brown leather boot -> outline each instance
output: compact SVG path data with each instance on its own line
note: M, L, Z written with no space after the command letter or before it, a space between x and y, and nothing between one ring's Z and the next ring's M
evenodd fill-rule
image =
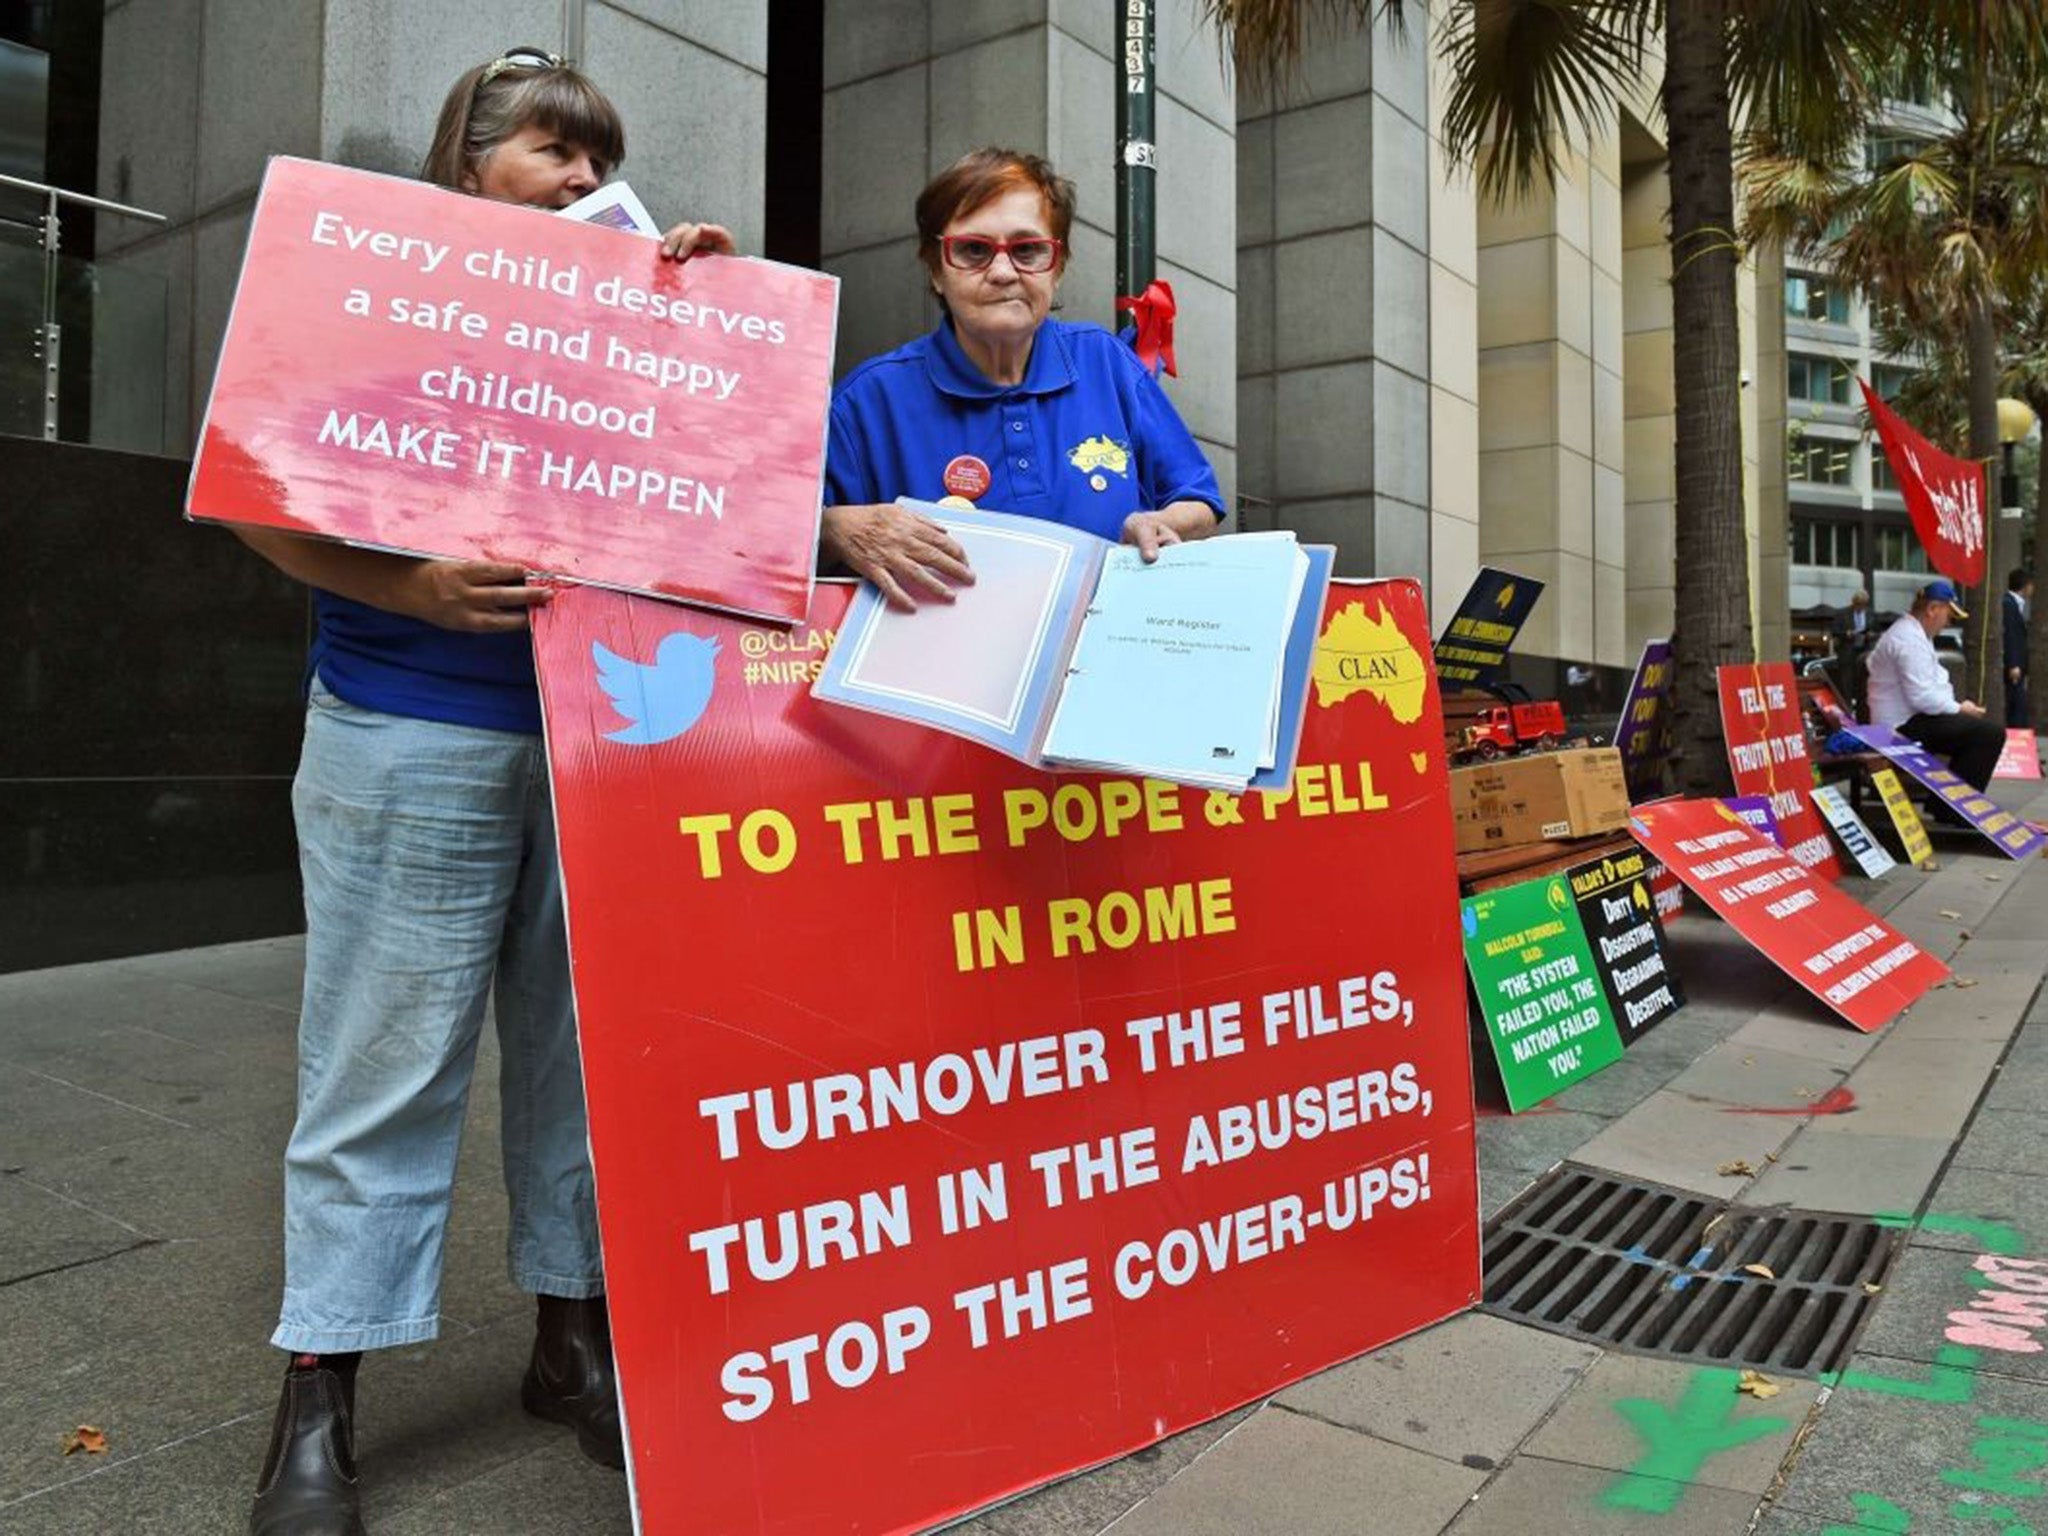
M250 1536L364 1536L353 1438L354 1358L341 1368L318 1363L320 1357L301 1357L286 1373L271 1440L250 1517Z
M581 1451L589 1459L615 1469L624 1469L625 1457L606 1304L602 1296L584 1300L539 1296L534 1354L520 1390L522 1402L529 1414L574 1427Z

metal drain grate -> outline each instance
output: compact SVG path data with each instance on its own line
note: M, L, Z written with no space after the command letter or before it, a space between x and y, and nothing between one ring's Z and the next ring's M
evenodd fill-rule
M1483 1251L1484 1311L1576 1338L1647 1355L1813 1376L1840 1368L1903 1239L1902 1231L1845 1215L1732 1206L1708 1196L1562 1164L1488 1223ZM1744 1270L1762 1265L1771 1275Z

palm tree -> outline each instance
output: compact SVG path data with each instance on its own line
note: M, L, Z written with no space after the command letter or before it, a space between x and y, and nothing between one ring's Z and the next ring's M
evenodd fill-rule
M2048 271L2048 17L2037 0L1924 0L1898 19L1900 30L1868 63L1879 69L1890 59L1909 58L1932 75L1949 100L1953 124L1866 173L1841 150L1804 142L1767 111L1759 116L1744 152L1750 233L1803 246L1869 297L1888 318L1888 345L1921 350L1931 363L1923 389L1932 404L1944 375L1961 381L1969 457L1995 462L2002 332ZM1995 517L1990 524L1985 576L1965 625L1966 689L2002 722L2004 697L1990 659L2004 577L2017 558L2018 528Z
M1854 60L1879 46L1892 0L1448 0L1439 7L1454 84L1443 125L1453 154L1478 161L1481 191L1502 201L1556 175L1558 145L1606 126L1640 75L1660 27L1665 50L1661 100L1667 131L1673 290L1675 438L1675 651L1673 738L1680 784L1689 793L1724 793L1730 784L1719 722L1717 668L1755 659L1743 505L1737 274L1742 254L1736 231L1733 146L1736 111L1768 110L1806 143L1836 148L1854 134L1870 107ZM1398 0L1203 0L1212 19L1225 29L1240 67L1270 79L1298 59L1311 14L1366 26L1378 15L1403 19Z

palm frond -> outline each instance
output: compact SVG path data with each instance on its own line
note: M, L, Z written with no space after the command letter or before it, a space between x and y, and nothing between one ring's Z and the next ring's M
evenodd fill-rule
M1442 120L1446 148L1457 162L1477 162L1481 191L1499 200L1527 192L1539 180L1556 177L1559 145L1570 138L1595 134L1613 120L1618 101L1641 74L1646 41L1659 7L1650 0L1465 0L1448 17L1441 45L1453 82Z
M1202 20L1216 30L1222 47L1241 79L1273 95L1281 91L1297 74L1311 44L1323 29L1367 31L1379 23L1396 39L1405 35L1408 23L1408 0L1198 0Z
M1882 105L1887 62L1893 57L1895 5L1878 0L1732 0L1729 40L1731 94L1737 119L1806 157L1822 161L1847 158Z

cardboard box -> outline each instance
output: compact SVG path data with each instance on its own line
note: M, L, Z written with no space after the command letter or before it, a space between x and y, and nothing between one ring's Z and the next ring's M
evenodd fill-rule
M1530 753L1453 769L1450 774L1456 850L1462 854L1548 840L1594 836L1618 831L1627 825L1629 804L1619 751L1608 747Z

